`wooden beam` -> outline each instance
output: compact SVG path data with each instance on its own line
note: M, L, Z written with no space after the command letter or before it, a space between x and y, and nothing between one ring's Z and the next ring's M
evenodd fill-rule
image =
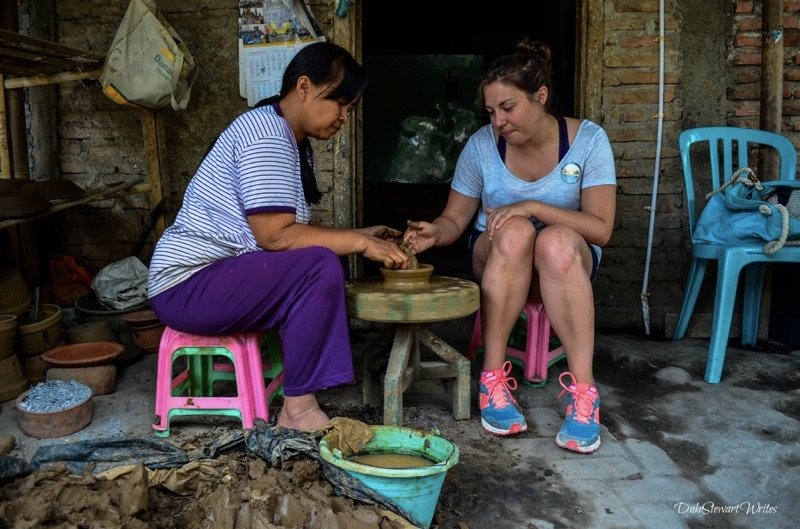
M762 50L760 116L760 129L780 133L782 128L783 76L783 57L784 45L783 20L784 0L763 0L762 9ZM758 340L768 341L773 279L772 269L768 268L765 274L759 321ZM761 149L758 158L758 175L763 180L775 180L778 174L780 163L779 154L773 149Z
M151 110L145 110L140 113L142 123L145 153L147 161L147 168L149 188L149 199L151 211L164 198L163 169L165 165L165 148L163 126L158 114ZM160 236L166 228L166 220L162 214L156 222L155 231L156 239Z
M4 85L6 89L11 89L50 85L70 81L99 78L102 69L94 69L94 70L82 72L66 72L49 75L40 75L25 77L12 78L4 81Z

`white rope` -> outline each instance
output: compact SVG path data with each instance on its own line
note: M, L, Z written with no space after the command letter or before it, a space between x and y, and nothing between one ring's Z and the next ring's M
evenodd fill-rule
M711 191L704 196L708 199L715 194L723 191L728 187L736 183L741 183L749 187L755 186L758 191L763 190L763 186L751 168L747 167L743 167L734 172L730 178L719 187ZM747 173L747 176L741 176L743 173Z
M766 254L771 255L775 253L784 246L800 246L800 241L787 241L789 226L789 214L787 209L782 204L774 204L776 210L781 214L782 220L780 237L776 240L767 242L764 247L763 250ZM767 205L761 205L758 210L768 216L772 214L772 210ZM763 209L767 209L768 213L764 213Z

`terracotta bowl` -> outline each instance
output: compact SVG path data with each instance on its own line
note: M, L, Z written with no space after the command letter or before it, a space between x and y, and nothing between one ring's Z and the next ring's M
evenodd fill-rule
M19 426L23 433L30 437L41 438L49 438L66 436L81 430L91 422L93 411L93 403L90 389L88 398L72 406L52 411L36 412L25 410L23 402L32 390L27 390L16 399L16 413Z
M72 181L65 179L55 179L49 180L32 181L26 184L22 189L34 192L48 200L67 200L79 197L84 194L84 190Z
M51 207L49 201L37 193L33 191L25 189L13 190L0 191L0 218L21 218L31 216L48 210Z
M90 342L62 346L51 349L42 354L42 360L58 367L87 367L112 363L123 352L125 348L122 344L115 342Z
M5 192L16 191L20 189L31 181L28 179L17 179L1 178L0 176L0 193Z
M433 269L433 265L420 263L417 269L413 270L409 269L393 269L379 268L384 280L384 285L389 288L410 288L422 286L429 284Z
M158 317L152 309L143 309L127 313L120 316L121 320L128 324L132 328L141 328L161 323Z

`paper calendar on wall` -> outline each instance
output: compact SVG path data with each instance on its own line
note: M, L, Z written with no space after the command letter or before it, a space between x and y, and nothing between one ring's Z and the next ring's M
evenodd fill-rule
M278 94L281 86L282 74L287 64L301 48L313 42L325 40L319 26L303 0L239 0L239 69L240 95L246 98L250 107L262 99Z

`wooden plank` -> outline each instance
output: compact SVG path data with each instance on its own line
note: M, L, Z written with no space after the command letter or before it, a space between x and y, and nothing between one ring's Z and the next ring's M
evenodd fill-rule
M128 182L118 182L109 184L104 187L86 191L84 195L78 198L54 204L46 211L38 214L23 218L13 218L0 221L0 230L36 219L48 216L70 208L88 203L103 198L109 198L116 193L125 191L143 182L140 180Z
M48 75L40 75L25 77L12 78L5 81L4 85L6 89L11 89L49 85L78 80L99 78L102 68L89 71L81 72L65 72Z

